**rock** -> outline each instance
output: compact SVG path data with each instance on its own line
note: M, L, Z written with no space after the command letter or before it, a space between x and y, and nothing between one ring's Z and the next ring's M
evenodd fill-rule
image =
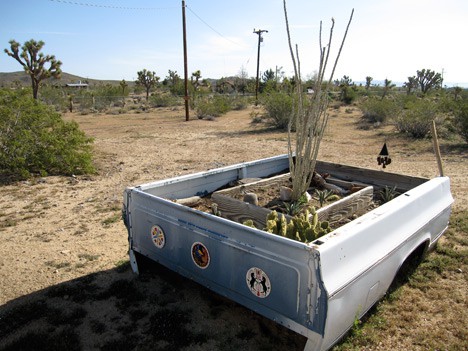
M283 201L290 201L292 196L292 189L288 187L282 186L280 188L280 200Z
M246 193L244 196L243 201L254 205L257 206L258 206L258 198L257 194L253 193Z

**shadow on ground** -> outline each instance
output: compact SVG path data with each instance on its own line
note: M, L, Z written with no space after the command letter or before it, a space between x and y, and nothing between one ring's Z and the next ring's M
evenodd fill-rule
M215 293L156 264L152 264L138 276L132 273L128 263L120 267L86 276L48 288L14 300L0 307L0 350L185 350L303 350L305 338Z

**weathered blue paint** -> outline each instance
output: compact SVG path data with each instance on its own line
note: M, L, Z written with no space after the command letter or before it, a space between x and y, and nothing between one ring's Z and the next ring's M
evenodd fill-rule
M287 155L274 157L147 184L125 190L124 198L123 217L128 230L131 266L137 272L138 266L134 253L144 255L234 301L307 337L306 350L327 350L351 327L355 318L365 313L387 290L400 266L413 251L422 245L433 247L447 226L452 201L449 178L442 177L431 180L394 175L408 190L405 194L341 227L319 240L308 245L259 230L178 204L171 200L212 192L237 179L264 177L284 171L289 165ZM373 171L343 166L343 180L350 168L354 177L361 175L362 179ZM164 233L164 245L154 245L151 230L156 227ZM326 172L330 164L318 163ZM258 276L249 277L248 272L259 272ZM334 170L341 168L335 164Z

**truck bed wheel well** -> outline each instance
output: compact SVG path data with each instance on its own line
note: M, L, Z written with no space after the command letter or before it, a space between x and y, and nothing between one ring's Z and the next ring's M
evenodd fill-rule
M389 288L389 292L393 292L401 286L407 283L409 279L414 272L422 261L427 251L429 243L428 241L425 241L412 251L411 253L400 266Z

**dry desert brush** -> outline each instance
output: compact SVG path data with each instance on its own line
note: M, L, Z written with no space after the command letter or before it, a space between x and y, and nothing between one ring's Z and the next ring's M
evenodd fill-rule
M293 95L293 105L288 126L288 152L293 191L291 200L296 201L307 190L313 175L320 145L328 120L327 108L329 101L329 93L333 80L334 73L353 17L354 10L352 10L341 44L333 65L328 81L324 80L327 67L329 61L335 21L333 18L327 44L322 46L322 21L320 25L319 41L320 49L320 61L318 73L314 85L310 103L306 103L301 76L299 55L297 45L294 53L290 35L286 4L286 0L283 0L288 41L294 69L294 76L296 83ZM295 141L292 134L294 129Z

